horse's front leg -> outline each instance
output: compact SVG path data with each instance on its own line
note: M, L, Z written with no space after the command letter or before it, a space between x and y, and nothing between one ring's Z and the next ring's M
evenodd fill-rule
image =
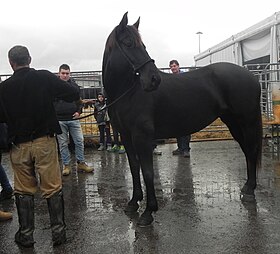
M122 141L125 147L129 163L132 176L133 186L133 193L132 198L128 203L127 207L125 208L125 212L129 213L138 211L139 206L138 202L143 200L143 192L141 187L140 172L140 164L135 151L133 147L131 138L129 137L122 137Z
M154 187L154 178L153 161L152 140L150 140L146 137L143 137L138 139L134 142L136 151L140 162L143 177L146 187L147 201L146 208L142 215L140 217L138 223L139 226L146 226L150 225L153 221L152 211L153 212L154 212L158 210L158 206Z

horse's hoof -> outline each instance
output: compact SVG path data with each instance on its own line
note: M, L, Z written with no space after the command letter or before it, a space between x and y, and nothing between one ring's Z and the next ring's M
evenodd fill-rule
M130 220L135 222L136 224L139 218L139 212L125 212L125 214Z
M125 209L124 208L125 213L132 213L137 212L137 211L139 207L140 206L136 203L137 204L133 205L128 204Z
M253 194L246 194L241 192L240 197L241 201L244 202L249 202L251 203L256 202L255 195Z
M146 227L151 225L154 219L152 215L150 214L142 214L139 219L137 223L138 226L141 227Z
M254 188L249 188L249 186L245 184L241 190L240 197L241 201L244 202L248 202L253 203L251 202L256 202L254 190Z

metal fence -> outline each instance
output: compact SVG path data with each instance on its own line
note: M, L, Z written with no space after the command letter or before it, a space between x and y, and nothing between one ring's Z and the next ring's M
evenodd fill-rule
M275 63L271 64L260 64L246 65L245 67L253 73L258 79L261 86L261 102L260 100L262 112L264 119L265 123L273 120L273 98L272 91L274 86L279 86L280 82L280 64L278 63Z
M272 89L274 84L279 84L280 80L280 63L274 64L259 64L249 65L243 66L252 72L258 79L260 83L261 87L261 107L265 122L269 121L273 118L272 95ZM98 92L103 92L102 77L102 71L84 71L82 72L71 72L71 75L79 85L81 89L81 99L91 99L96 100ZM97 137L100 135L99 134L95 119L92 116L81 120L80 119L83 130L84 135L86 138ZM211 125L200 131L201 134L205 132L210 133L207 137L211 137L211 133L216 132L220 133L224 132L228 132L228 129L223 123L219 122L216 124ZM88 115L93 113L93 105L85 105L82 116ZM195 67L181 67L180 69L184 72L191 71L198 68ZM0 75L0 82L6 79L12 75L6 74L4 75ZM160 70L164 72L170 73L170 68L161 68ZM270 127L265 126L266 129Z
M280 159L280 123L275 122L275 116L273 110L273 101L275 94L273 96L273 91L279 87L280 87L280 63L275 63L271 64L260 64L250 65L246 66L258 79L261 86L261 102L260 100L261 105L263 120L263 127L265 140L268 145L269 151L277 155L278 159Z

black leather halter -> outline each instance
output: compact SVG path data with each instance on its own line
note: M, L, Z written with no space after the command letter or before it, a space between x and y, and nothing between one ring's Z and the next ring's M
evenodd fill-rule
M154 62L154 60L149 57L148 59L147 59L142 63L137 66L136 66L125 52L121 47L118 41L116 41L116 44L119 49L120 50L122 54L126 59L133 69L135 75L138 76L139 76L139 72L138 71L148 63L151 62L155 63Z
M142 63L137 66L138 65L135 65L129 57L121 47L117 41L116 40L116 44L122 54L126 59L133 69L133 71L134 75L138 77L140 75L138 71L142 68L148 63L153 62L154 64L154 60L149 57L148 59L147 59ZM109 104L98 110L98 112L102 111L106 109L107 109L113 105L126 95L131 91L133 90L136 85L136 80L134 80L132 86L117 98L114 100ZM79 120L90 116L94 114L95 113L91 113L91 114L77 118L74 120Z

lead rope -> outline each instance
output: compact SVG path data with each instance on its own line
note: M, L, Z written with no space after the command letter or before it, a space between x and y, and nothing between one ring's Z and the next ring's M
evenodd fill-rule
M125 92L112 102L107 105L106 104L100 109L96 112L92 113L89 114L84 116L73 119L74 120L78 120L86 118L91 116L95 114L96 113L100 112L107 109L116 103L131 91L132 91L132 90L136 85L136 81L134 81L134 83L132 87L131 87L127 90Z

